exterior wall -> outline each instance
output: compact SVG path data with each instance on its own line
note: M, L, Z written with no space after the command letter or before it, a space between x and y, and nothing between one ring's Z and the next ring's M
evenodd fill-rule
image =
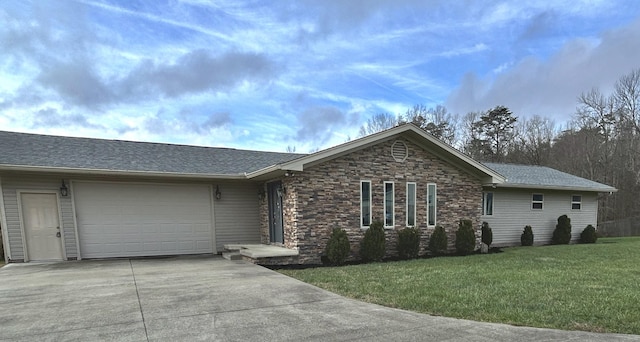
M487 221L492 229L494 246L519 246L521 235L525 226L529 224L534 232L534 244L549 244L559 216L566 214L571 219L572 231L572 241L577 241L583 229L590 224L596 227L597 221L597 194L586 192L556 191L527 189L484 189L494 193L493 216L482 216L482 221ZM540 193L544 195L543 210L531 210L532 193ZM571 210L571 195L582 195L582 210Z
M384 181L394 181L395 227L385 229L387 240L387 257L396 256L397 231L406 227L406 183L413 182L417 183L416 223L421 232L421 253L425 253L429 236L435 228L427 226L426 211L427 183L437 183L437 225L443 226L449 235L450 248L453 248L455 232L460 219L471 219L477 229L477 240L479 244L482 185L480 180L458 169L410 142L403 139L408 148L408 158L402 162L395 161L391 155L391 146L395 140L389 140L308 168L304 171L282 179L285 192L283 200L285 247L299 250L298 263L319 264L333 227L346 229L351 245L351 259L359 259L359 245L366 229L360 228L360 180L372 181L372 220L383 220L384 210ZM265 202L263 209L263 241L269 241Z
M220 200L214 199L214 211L216 243L216 251L224 251L224 244L255 244L260 243L260 218L259 209L258 184L247 182L230 182L228 183L219 183L220 190L222 195ZM215 192L215 184L213 188Z
M64 247L67 259L78 259L76 231L72 201L73 197L72 184L71 180L90 180L128 182L142 182L161 183L166 182L192 184L196 183L212 185L214 190L217 184L220 188L223 197L219 200L214 199L214 222L216 250L222 252L224 244L233 243L260 243L260 225L258 187L257 183L237 181L213 181L209 180L205 182L178 180L154 179L103 177L75 175L21 175L13 173L3 174L0 179L4 206L4 213L7 227L2 227L8 237L6 243L10 248L9 261L19 262L25 259L18 205L17 190L38 190L59 191L63 177L69 189L69 196L64 197L58 196L58 200L61 211L61 223L64 236Z
M6 231L10 252L8 256L10 261L25 261L25 252L23 244L17 193L22 190L32 190L36 193L38 190L59 191L63 177L3 175L1 179L2 183L2 193L7 227L3 227ZM71 196L64 197L58 196L58 203L61 210L61 215L60 219L61 229L64 235L64 247L67 259L73 259L77 258L76 238L74 218L72 206ZM67 184L69 184L69 179L64 179Z

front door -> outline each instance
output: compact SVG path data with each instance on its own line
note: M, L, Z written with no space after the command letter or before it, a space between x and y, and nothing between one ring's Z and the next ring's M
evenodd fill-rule
M278 181L276 182L267 183L269 218L270 238L270 242L275 243L284 243L283 224L282 201L283 191L282 182Z
M24 227L26 246L26 255L30 261L59 260L63 260L61 240L61 235L56 194L40 194L26 193L21 195L21 208Z

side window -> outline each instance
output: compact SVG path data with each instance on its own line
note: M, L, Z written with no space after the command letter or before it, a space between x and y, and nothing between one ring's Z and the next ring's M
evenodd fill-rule
M574 210L581 210L582 196L580 195L572 195L571 200L571 209Z
M371 223L371 181L361 181L360 184L361 213L361 227L369 227Z
M406 226L416 226L416 183L408 182L407 184L406 195Z
M532 194L532 207L530 207L534 210L542 210L543 208L543 201L544 197L543 194Z
M482 215L489 216L493 215L493 199L494 193L492 192L483 192L483 204Z
M384 182L384 216L385 220L384 225L386 227L394 227L394 206L395 202L394 195L394 182Z
M430 182L427 186L427 222L428 226L436 226L437 198L437 193L436 184Z

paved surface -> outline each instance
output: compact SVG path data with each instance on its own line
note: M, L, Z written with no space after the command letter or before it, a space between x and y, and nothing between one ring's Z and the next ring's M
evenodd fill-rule
M572 332L483 323L413 313L350 300L255 265L213 257L178 257L162 259L87 261L41 264L11 264L0 269L0 340L23 341L313 341L614 341L639 341L640 336Z

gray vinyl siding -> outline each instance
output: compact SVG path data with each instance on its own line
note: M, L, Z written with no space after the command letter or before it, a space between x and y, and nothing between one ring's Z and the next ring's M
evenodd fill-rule
M516 189L485 189L485 191L494 193L493 216L482 216L481 220L489 223L493 234L493 245L500 246L520 246L520 237L525 226L531 225L534 235L534 244L549 244L559 216L566 214L571 219L572 229L572 241L577 241L583 229L590 224L595 227L597 222L597 194L592 192L551 191L545 190ZM543 210L531 210L532 193L544 194ZM571 210L571 195L582 195L582 210Z
M250 243L260 244L260 223L258 189L258 185L254 183L234 182L232 183L219 183L221 195L221 200L214 199L214 211L216 242L216 249L219 251L224 251L223 244ZM215 184L212 189L215 193Z
M18 207L18 201L17 190L32 190L36 193L38 190L59 191L62 179L61 177L3 175L1 179L7 226L7 232L10 248L11 255L8 256L12 260L25 260L25 255L20 224L20 215ZM61 226L64 236L64 249L67 258L73 258L77 257L76 239L71 198L71 196L61 197L58 194L58 201L60 208L62 217L60 219ZM64 180L69 184L69 179Z

